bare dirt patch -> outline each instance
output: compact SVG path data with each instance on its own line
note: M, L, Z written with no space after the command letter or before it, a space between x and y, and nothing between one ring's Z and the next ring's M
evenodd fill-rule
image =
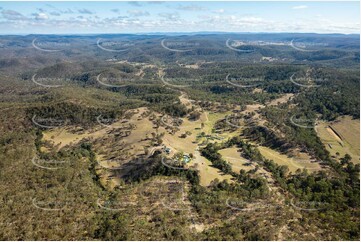
M279 98L275 99L268 103L267 102L267 106L274 106L279 104L286 103L295 96L293 95L295 94L289 93L287 94L286 94Z

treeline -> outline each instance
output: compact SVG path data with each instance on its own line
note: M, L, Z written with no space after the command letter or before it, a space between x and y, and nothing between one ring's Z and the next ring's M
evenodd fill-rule
M211 161L213 166L219 169L226 174L232 175L239 183L241 188L247 191L251 194L255 191L253 190L262 191L259 193L263 195L267 193L268 189L266 182L263 178L257 177L251 176L257 170L252 170L247 173L242 169L239 174L232 171L232 167L229 163L222 159L222 156L217 152L221 149L228 148L236 144L240 148L241 148L246 157L252 157L256 162L258 157L261 157L260 154L255 152L251 149L251 145L243 142L236 138L234 138L223 144L211 143L205 147L201 149L201 154L205 157ZM223 186L225 190L233 190L232 186L224 185L224 182L222 186Z
M94 107L86 107L82 105L78 105L73 103L64 101L60 103L43 107L36 107L27 109L27 113L29 120L33 120L42 125L49 126L57 126L72 125L76 124L81 125L84 127L88 127L92 125L96 122L96 119L100 114L109 116L110 117L120 117L124 111L111 109L105 110L100 108Z
M221 155L217 152L222 148L216 144L212 144L210 143L205 147L201 149L201 154L209 160L211 161L213 166L219 169L223 172L227 174L233 173L232 172L232 168L230 164L224 160L223 160Z
M200 180L198 171L190 169L174 169L166 166L162 164L162 157L159 152L155 152L153 156L148 158L145 162L139 165L135 165L123 178L126 182L132 183L133 182L138 182L146 180L154 176L175 176L182 177L188 180L193 186L198 186Z

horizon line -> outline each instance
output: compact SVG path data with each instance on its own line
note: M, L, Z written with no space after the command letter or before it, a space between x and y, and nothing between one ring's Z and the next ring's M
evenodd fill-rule
M110 33L75 33L77 32L71 33L0 33L0 36L11 35L19 36L40 35L79 35L83 36L88 35L88 36L93 35L158 35L177 34L181 35L192 34L247 34L305 34L328 35L360 35L360 33L348 33L332 32L328 33L318 32L238 32L216 31L211 31L177 32L173 32L167 31L163 32L159 31L156 31L152 32L147 32L125 33L116 33L118 32Z

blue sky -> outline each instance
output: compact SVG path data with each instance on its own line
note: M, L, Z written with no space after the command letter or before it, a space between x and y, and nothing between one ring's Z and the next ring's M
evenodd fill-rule
M45 34L63 34L78 33L82 34L101 33L133 33L156 32L186 32L209 31L242 32L304 32L327 33L359 33L360 6L358 1L349 2L218 2L211 2L0 2L0 34L28 34L32 33Z

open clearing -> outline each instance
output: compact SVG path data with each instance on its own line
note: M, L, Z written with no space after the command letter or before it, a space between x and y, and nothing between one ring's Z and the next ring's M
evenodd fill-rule
M240 173L238 172L242 169L246 171L248 171L254 168L254 166L249 163L252 163L248 160L242 157L241 158L241 154L238 150L238 148L234 148L228 148L220 150L219 153L223 156L221 157L232 165L232 170L235 172Z
M200 175L200 183L202 186L206 186L210 185L211 181L212 181L217 178L220 181L226 180L230 182L233 176L225 174L218 169L212 166L212 164L209 160L204 157L200 155L198 151L196 151L195 154L195 159L190 162L190 165L195 166L198 171L199 169Z
M305 159L305 154L301 155L298 157L294 157L292 158L280 153L280 152L276 151L264 146L259 146L257 147L263 156L268 159L272 160L279 165L286 165L289 169L290 172L295 173L297 169L301 169L301 170L305 168L310 172L321 170L321 166L317 163L315 162L311 162L311 158Z
M241 169L245 170L247 172L253 169L254 169L258 170L254 173L259 177L263 178L267 181L269 190L272 191L277 191L277 187L275 186L275 182L273 178L271 173L267 171L261 166L260 166L255 162L250 161L242 157L241 158L241 153L239 152L239 148L233 147L232 148L228 148L220 150L219 153L223 156L221 157L232 165L232 170L237 173L239 173ZM258 167L258 169L255 168Z
M207 187L215 179L232 181L232 176L225 174L218 169L212 166L210 161L200 155L199 148L209 142L220 142L234 136L234 132L214 133L214 126L218 120L223 119L233 112L218 112L204 111L190 100L185 93L181 93L180 98L181 103L185 104L188 109L193 108L201 113L198 120L192 121L185 117L175 133L170 133L167 126L160 125L156 130L153 123L149 118L149 110L146 108L142 108L131 110L132 114L125 123L121 120L105 127L100 125L91 130L76 132L72 131L70 127L64 128L60 128L44 132L44 139L50 142L59 149L67 145L78 143L81 139L87 139L92 141L96 150L100 164L104 167L115 168L120 167L129 160L145 155L145 147L149 149L154 149L150 141L151 135L165 133L161 143L172 150L169 155L170 157L179 152L183 152L187 154L193 154L193 159L189 162L188 167L192 167L200 171L200 184ZM320 164L310 161L309 157L300 157L296 160L267 147L259 146L259 149L263 156L274 161L278 164L288 166L289 170L293 173L298 169L306 168L310 171L315 171L321 169ZM248 171L255 168L255 164L243 158L237 148L229 148L219 151L223 158L232 165L232 170L238 173L241 169ZM106 169L106 171L100 173L103 183L110 182L109 186L114 187L119 184L120 180L118 178L110 177L112 173ZM130 133L119 140L115 138L112 130L131 125ZM265 106L258 104L253 104L248 106L242 113L256 112L260 108ZM286 101L292 96L287 94L280 98L275 100L277 103ZM344 131L343 132L342 127L334 127L342 132L348 137L352 135ZM158 119L163 115L152 112ZM258 173L266 174L262 167ZM124 163L118 163L117 158L124 160ZM206 134L200 138L201 133ZM355 142L355 140L350 139L350 142ZM185 137L180 136L187 133ZM123 172L127 172L126 168Z
M206 111L202 111L199 119L195 121L191 121L187 118L182 118L182 124L178 128L180 129L174 134L168 133L164 127L159 127L159 132L164 132L163 144L172 149L171 156L178 152L183 152L188 154L192 153L194 157L188 165L196 168L200 173L200 184L203 186L207 186L216 178L220 181L226 180L231 181L232 176L225 174L218 169L212 166L211 162L200 154L198 150L200 145L203 141L212 142L216 141L216 139L213 140L205 138L196 139L198 135L203 132L207 135L217 136L223 139L229 135L227 134L216 134L212 133L214 125L217 121L224 118L229 112L221 113L210 113ZM187 108L191 108L193 105L186 95L182 94L180 97L181 102L187 106ZM187 132L192 133L184 138L179 137L183 134ZM196 106L193 106L198 110L200 109ZM204 126L202 129L202 122Z
M353 119L349 116L346 116L339 119L335 122L331 124L332 129L339 135L342 140L349 148L351 152L350 156L355 155L355 161L356 159L358 163L359 162L360 152L360 120L358 119Z
M84 139L88 140L94 144L94 148L97 154L97 158L102 167L102 172L98 174L101 178L103 184L108 183L112 188L119 184L120 180L115 177L110 178L112 173L105 168L114 169L119 168L118 172L125 173L127 169L121 168L124 163L139 156L145 155L145 147L151 149L150 137L155 133L159 134L164 133L162 144L172 149L171 156L178 152L183 152L188 154L192 153L195 157L189 164L189 166L195 166L200 171L201 185L208 186L213 179L224 180L231 180L232 176L224 174L218 169L212 166L211 162L199 154L198 149L198 142L201 142L208 138L201 138L197 143L197 135L203 132L210 135L217 135L212 133L213 127L217 120L224 118L229 113L215 113L201 112L200 118L195 121L191 121L187 118L182 118L183 123L179 126L179 130L173 134L167 133L166 127L159 126L156 130L153 123L145 113L149 111L146 107L129 111L135 113L125 122L121 120L107 126L97 125L94 129L86 130L76 131L76 127L63 127L50 130L44 132L43 140L49 142L58 150L68 145L75 145ZM194 105L183 93L179 98L189 109ZM126 129L130 131L128 135L119 139L116 138L117 129L123 130ZM185 138L179 137L187 131L192 133ZM159 118L161 114L153 113ZM201 129L201 123L205 125ZM130 123L133 128L129 128ZM47 150L44 146L43 150ZM121 128L126 126L127 128Z
M43 132L43 138L44 140L52 142L54 146L55 146L59 149L63 148L65 146L77 143L83 139L97 138L102 136L106 134L107 129L106 128L102 128L96 131L88 131L81 133L71 131L73 130L69 127L66 128L62 127Z
M138 152L136 151L144 150L143 146L142 141L146 136L154 132L152 122L147 118L141 118L141 116L144 112L149 111L145 108L140 108L132 111L136 112L124 125L124 120L120 120L109 125L98 125L94 128L89 130L83 131L76 131L77 127L61 127L49 130L43 132L43 139L50 142L59 149L67 145L75 144L79 142L83 139L87 139L92 140L107 136L111 130L118 129L127 129L130 123L134 125L134 128L129 131L131 131L129 136L125 137L122 141L134 145L134 151Z
M266 105L268 106L274 106L280 104L285 103L294 97L294 94L293 93L290 93L286 94L279 98L273 100Z
M109 125L102 124L96 125L93 129L79 131L78 127L65 127L57 128L43 132L43 140L49 142L51 146L58 150L68 145L75 145L84 139L93 144L93 148L97 155L97 160L99 164L97 172L103 185L106 185L112 189L116 186L120 184L120 177L114 177L111 170L117 170L119 175L125 174L133 167L129 165L123 166L131 161L133 165L137 161L137 157L141 157L145 155L145 148L151 148L151 133L155 132L152 121L149 120L149 110L146 108L140 108L138 109L130 110L130 117L127 119L120 120ZM42 147L42 151L49 151L49 147Z
M327 149L333 157L340 158L344 157L345 153L351 155L353 163L360 163L360 119L353 119L349 116L345 116L340 118L335 121L331 122L319 122L316 126L316 131L322 142L323 142ZM336 154L339 153L339 155Z

